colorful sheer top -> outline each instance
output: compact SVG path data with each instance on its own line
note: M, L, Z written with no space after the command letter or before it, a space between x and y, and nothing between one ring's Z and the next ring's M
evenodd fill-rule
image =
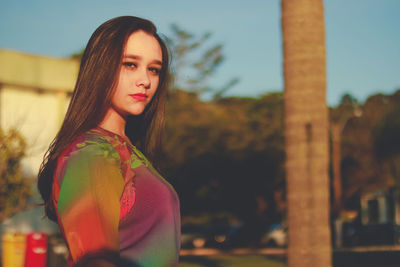
M159 175L142 153L128 141L122 137L101 128L97 127L80 136L59 158L54 176L53 190L54 202L57 212L60 227L68 246L70 254L70 265L88 258L105 257L108 255L117 255L118 261L126 263L122 266L178 266L178 258L180 247L180 217L179 200L175 191L169 183Z

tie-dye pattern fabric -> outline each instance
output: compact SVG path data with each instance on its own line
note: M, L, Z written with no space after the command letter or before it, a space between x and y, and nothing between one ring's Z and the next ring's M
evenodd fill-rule
M98 127L80 136L59 158L54 177L53 192L59 223L67 243L72 261L76 262L86 255L94 254L100 251L113 251L119 253L120 257L134 266L178 266L178 258L180 246L180 217L178 196L170 184L160 176L141 152L134 146L122 137Z

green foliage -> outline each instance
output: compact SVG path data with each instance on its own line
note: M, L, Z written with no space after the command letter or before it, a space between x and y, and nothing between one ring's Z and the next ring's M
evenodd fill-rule
M0 129L0 177L1 175L0 184L0 218L3 218L16 211L25 205L27 199L31 193L30 185L27 179L24 178L22 172L21 161L25 154L26 144L22 136L15 130L9 130L7 133Z
M340 102L340 105L345 105L354 106L358 104L358 100L353 96L349 93L347 93L343 95Z
M391 95L378 94L370 96L365 103L359 103L351 97L344 97L340 105L331 111L331 120L338 121L345 118L343 121L347 121L343 130L342 137L342 167L341 165L343 189L345 204L346 208L357 208L357 204L358 200L356 196L364 190L369 190L387 188L400 184L400 152L397 139L400 131L399 117L400 113L399 109L400 105L400 90Z
M379 159L383 160L400 154L400 144L399 140L400 134L400 108L396 108L396 109L390 112L382 118L374 128L374 146L375 154Z
M174 88L187 90L187 91L196 93L199 96L206 92L212 92L215 98L219 98L228 90L240 81L237 77L230 80L221 88L213 88L209 86L209 78L215 74L218 68L223 62L225 58L223 54L223 45L219 44L209 45L212 34L208 32L203 34L199 37L182 29L182 28L175 24L170 27L172 32L171 36L166 38L167 44L171 52L172 62L171 66L173 79L175 83Z
M266 220L270 222L279 221L283 211L277 209L276 202L283 199L274 199L274 192L283 191L284 159L283 128L283 98L281 93L273 93L257 98L221 98L215 101L201 101L196 94L180 90L174 90L170 95L167 107L166 130L164 145L165 149L161 167L180 195L183 215L214 214L228 213L243 221L255 221Z
M382 118L373 129L373 142L375 155L381 167L381 173L385 173L386 176L389 176L391 181L398 186L400 186L400 144L399 140L400 132L400 110L399 106L397 106Z
M361 115L362 113L360 108L360 104L356 98L351 95L347 93L342 96L340 103L337 107L333 108L330 109L330 117L331 121L337 123L341 124L345 124L351 117L357 117Z

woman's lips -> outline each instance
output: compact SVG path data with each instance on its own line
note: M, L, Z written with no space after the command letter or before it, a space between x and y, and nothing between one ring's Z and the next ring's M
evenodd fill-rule
M139 101L146 101L148 96L146 94L138 93L136 94L131 94L130 96L135 99Z

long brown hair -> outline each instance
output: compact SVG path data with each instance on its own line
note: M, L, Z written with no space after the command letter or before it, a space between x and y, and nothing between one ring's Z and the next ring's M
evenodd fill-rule
M164 42L159 36L153 23L147 20L131 16L122 16L110 20L99 26L92 35L84 51L76 84L65 118L59 131L46 153L38 174L38 189L44 201L46 215L52 220L57 221L55 209L52 199L52 190L53 176L57 163L58 158L79 135L97 126L103 119L110 106L121 64L124 48L128 38L135 31L142 30L154 36L159 42L162 52L162 65L158 87L152 100L140 116L132 116L127 119L125 132L132 142L151 160L155 158L155 152L159 150L161 143L161 135L164 124L164 114L166 98L169 62L168 51Z

